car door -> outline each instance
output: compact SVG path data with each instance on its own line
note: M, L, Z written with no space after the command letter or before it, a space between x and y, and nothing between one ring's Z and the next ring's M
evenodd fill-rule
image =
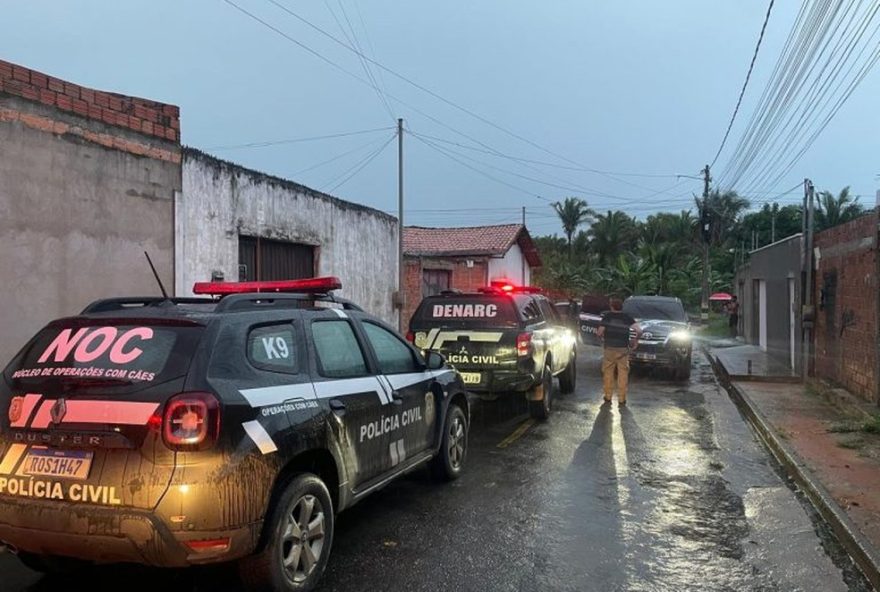
M390 439L389 447L390 469L394 468L431 447L436 417L437 402L431 388L434 377L415 350L393 331L376 321L364 319L360 324L382 379L389 388L394 405L394 410L398 417L400 428Z
M316 396L332 413L343 449L352 467L353 489L357 489L385 472L388 467L388 446L394 427L395 408L386 394L386 389L368 362L367 355L350 318L328 317L321 316L310 321L315 367L313 373Z
M548 350L552 356L552 371L554 374L560 372L567 363L567 356L564 350L565 343L563 334L564 330L556 316L554 308L546 298L538 298L536 299L544 319L544 323L541 332L542 336L545 341Z

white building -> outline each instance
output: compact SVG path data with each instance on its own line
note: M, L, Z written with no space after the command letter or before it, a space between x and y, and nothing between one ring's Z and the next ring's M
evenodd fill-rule
M175 203L175 267L177 295L191 295L194 282L221 278L230 281L291 279L319 276L338 276L344 287L338 294L357 303L367 311L395 324L397 316L391 300L397 283L397 219L380 211L336 198L290 181L271 176L219 159L187 147L183 152L182 191Z

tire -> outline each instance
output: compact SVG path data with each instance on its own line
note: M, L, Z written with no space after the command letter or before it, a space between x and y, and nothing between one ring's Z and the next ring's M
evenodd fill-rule
M263 549L253 556L243 559L239 564L239 574L245 589L249 592L306 592L314 589L322 576L327 564L332 545L335 519L331 498L325 485L316 475L305 473L293 478L278 499L264 526L266 538ZM284 566L287 559L294 561L290 566ZM304 525L313 525L308 529L303 529ZM307 547L311 553L303 552Z
M575 392L577 371L576 362L576 358L573 354L569 363L559 377L560 392L563 394L570 394Z
M446 419L444 425L440 451L430 462L430 469L434 477L443 481L450 481L460 478L467 455L468 423L464 412L460 406L453 404L448 407Z
M533 400L529 400L529 406L530 414L533 418L544 421L548 419L551 412L553 400L553 386L552 373L548 364L544 369L542 376L543 395L542 399L537 401Z
M691 373L692 357L690 354L688 357L680 363L675 373L678 380L682 381L686 381L690 380Z

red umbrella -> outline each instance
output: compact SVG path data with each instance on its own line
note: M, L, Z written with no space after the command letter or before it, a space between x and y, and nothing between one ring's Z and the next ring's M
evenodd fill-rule
M711 295L709 299L711 301L723 301L725 302L730 301L734 298L730 294L722 292L718 292Z

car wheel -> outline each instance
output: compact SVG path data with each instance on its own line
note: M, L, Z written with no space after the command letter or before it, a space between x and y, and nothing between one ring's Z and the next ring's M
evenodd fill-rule
M560 392L564 394L569 394L574 392L576 385L576 376L577 372L576 365L576 358L573 354L569 363L559 378Z
M548 419L552 408L553 390L553 386L552 373L548 364L543 371L541 384L538 388L542 388L543 394L541 400L529 400L530 415L535 419L544 420Z
M302 474L295 477L287 486L275 505L265 526L267 534L265 545L259 553L240 562L239 570L245 589L251 592L306 592L314 589L324 572L331 550L334 528L334 513L331 498L325 485L316 475Z
M689 381L691 374L692 356L688 355L685 359L679 362L678 366L675 371L675 379L682 381Z
M461 474L467 454L468 434L468 425L466 416L460 406L454 404L449 406L443 432L440 451L431 461L430 465L431 471L436 478L446 481L456 480Z

